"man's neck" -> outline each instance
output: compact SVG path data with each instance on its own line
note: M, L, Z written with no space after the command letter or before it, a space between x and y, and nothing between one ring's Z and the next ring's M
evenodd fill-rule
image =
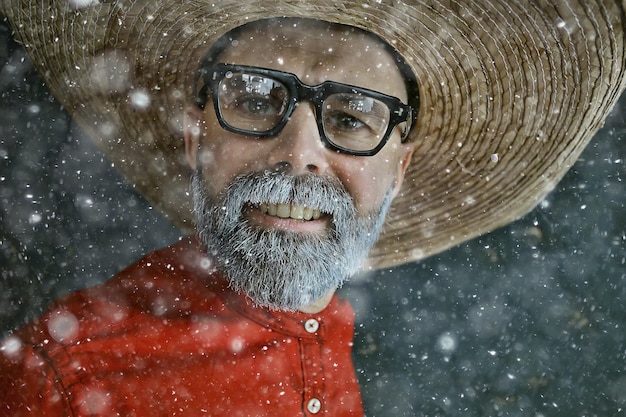
M320 312L326 308L330 302L334 294L336 289L332 289L323 296L314 302L301 307L298 310L304 313L311 314L315 314Z

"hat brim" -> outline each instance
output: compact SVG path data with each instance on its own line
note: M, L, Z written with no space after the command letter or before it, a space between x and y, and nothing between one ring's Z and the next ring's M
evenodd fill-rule
M194 230L188 188L190 172L185 159L182 137L183 110L189 101L197 64L214 41L228 31L251 21L275 17L298 17L323 20L363 28L388 41L406 60L418 78L421 103L416 127L411 136L417 147L401 191L392 206L381 237L371 252L368 265L373 268L387 267L421 259L506 224L528 212L552 190L596 132L623 90L626 76L623 4L615 0L518 2L503 0L477 0L460 3L433 1L382 2L344 1L188 1L184 2L133 0L99 3L70 8L68 2L4 0L1 8L56 97L138 191L184 230Z

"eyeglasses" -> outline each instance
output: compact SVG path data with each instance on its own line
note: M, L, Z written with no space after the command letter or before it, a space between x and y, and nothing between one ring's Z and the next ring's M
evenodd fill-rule
M401 141L406 140L415 116L412 108L395 97L371 90L328 80L316 86L305 85L295 74L250 66L219 64L213 67L201 70L204 83L198 94L198 106L203 109L208 98L209 89L217 118L222 128L231 132L259 138L266 138L278 135L287 123L299 101L308 100L314 104L316 118L319 134L324 144L331 149L347 154L359 156L373 156L384 147L395 127L403 123Z

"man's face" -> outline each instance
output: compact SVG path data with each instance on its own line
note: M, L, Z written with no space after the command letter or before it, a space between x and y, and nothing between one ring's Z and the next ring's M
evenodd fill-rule
M226 131L219 124L213 106L208 104L203 111L195 107L188 109L185 136L189 163L198 173L194 183L197 205L209 204L219 209L205 212L204 216L215 217L223 214L240 217L232 226L232 233L244 226L256 237L237 237L247 241L234 244L239 247L255 245L259 235L269 232L286 240L288 247L276 246L274 237L270 246L257 248L256 256L244 249L253 264L263 263L262 251L295 251L302 246L314 250L325 240L336 239L338 234L344 235L345 244L329 247L328 253L300 253L300 257L327 257L319 267L302 271L303 275L318 274L334 263L351 264L330 274L343 275L354 273L355 266L361 264L374 243L388 206L398 192L412 153L412 145L400 143L400 126L394 130L387 144L375 156L352 156L329 149L321 141L312 104L303 100L296 108L282 131L274 137L260 139ZM296 25L287 24L269 31L245 31L219 57L218 62L267 68L296 74L305 84L314 85L330 80L375 90L407 101L404 81L391 56L376 40L357 32L300 22ZM246 185L251 189L260 189L262 184L277 182L274 188L286 187L281 180L272 179L277 172L292 178L289 187L304 187L306 195L319 194L301 205L293 201L275 205L270 201L240 201L227 203L242 206L232 212L222 209L229 189L243 177L253 175ZM289 258L293 264L280 265L285 259L271 257L259 268L249 268L242 274L257 274L259 270L273 269L271 280L280 271L288 271L279 280L289 280L294 270L306 260ZM255 300L279 308L301 308L297 303L313 302L322 295L330 294L346 277L342 276L330 280L321 288L286 306L277 301ZM223 237L207 242L223 269L233 262L235 250L220 254L220 247L229 243ZM326 206L348 204L351 208L337 213ZM316 278L308 276L306 284L298 283L295 288L309 287ZM366 246L354 253L351 248L362 244ZM295 179L316 179L298 184ZM359 259L342 259L341 255ZM315 185L320 178L323 184ZM343 227L345 232L337 233Z

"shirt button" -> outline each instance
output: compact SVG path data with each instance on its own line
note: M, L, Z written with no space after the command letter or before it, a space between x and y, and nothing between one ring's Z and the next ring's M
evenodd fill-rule
M307 409L310 413L315 414L317 414L321 409L322 404L320 400L316 398L311 398L313 399L310 399L307 405Z
M304 327L307 332L310 333L315 333L319 328L319 323L317 320L313 319L309 319L304 323Z

